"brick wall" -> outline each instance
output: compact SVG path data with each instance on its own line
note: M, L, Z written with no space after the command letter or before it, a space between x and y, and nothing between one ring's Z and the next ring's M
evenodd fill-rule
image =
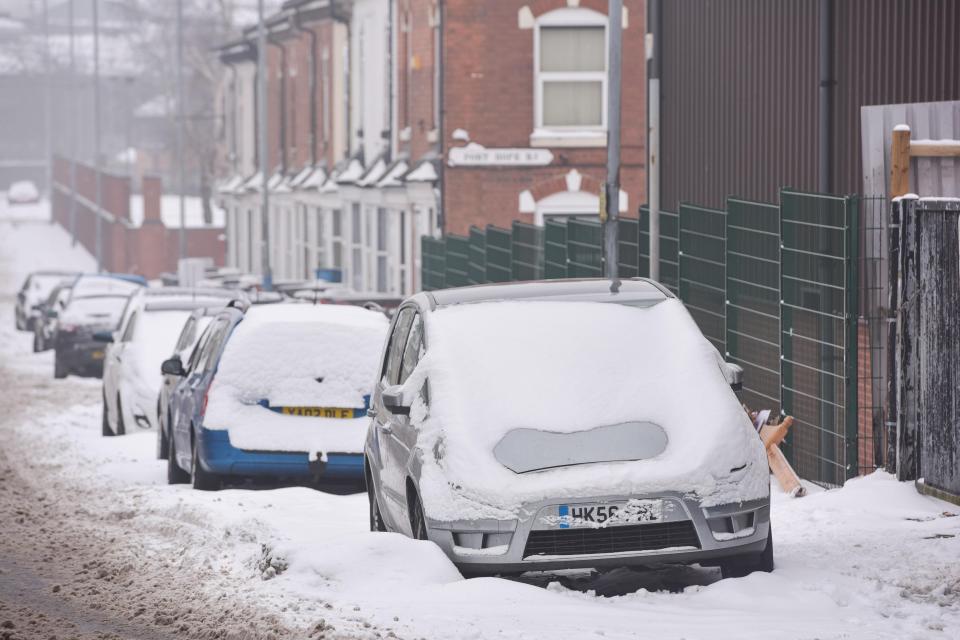
M486 147L530 147L534 121L534 29L520 29L517 12L526 5L534 16L568 6L567 0L516 0L497 2L474 2L470 0L450 0L445 4L444 27L444 149L464 144L451 138L455 129L465 129L473 141ZM545 168L496 168L446 167L444 171L444 207L447 232L465 233L471 225L495 224L505 226L515 219L533 222L533 214L518 212L519 193L528 189L538 198L565 189L564 176L575 167L584 177L581 189L597 195L605 178L606 148L552 148L553 162ZM622 189L628 194L631 217L646 197L645 150L646 105L644 1L626 0L629 18L623 41ZM606 14L607 3L602 0L582 0L578 5ZM423 0L409 0L413 4L429 4Z
M105 271L132 273L154 278L165 272L175 272L179 253L179 229L167 229L161 219L161 199L163 188L161 180L154 176L144 176L142 183L144 206L144 219L142 225L135 227L130 226L130 183L128 177L105 173L101 175L101 206L113 219L101 218L100 230L102 263ZM75 203L77 236L79 243L92 254L96 253L97 222L92 206L96 198L96 176L94 168L77 163L76 172L78 197ZM52 201L52 220L69 231L71 227L71 170L69 161L58 157L54 161L53 173L55 186ZM217 266L225 263L225 243L222 239L224 231L220 226L187 230L187 257L212 257Z

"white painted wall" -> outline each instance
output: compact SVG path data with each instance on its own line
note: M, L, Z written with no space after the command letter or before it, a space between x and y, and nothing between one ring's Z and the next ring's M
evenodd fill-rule
M387 147L389 140L382 137L383 132L389 128L390 99L388 93L389 39L389 3L385 0L354 0L351 39L351 152L360 148L361 141L358 137L358 130L363 130L362 148L368 164Z

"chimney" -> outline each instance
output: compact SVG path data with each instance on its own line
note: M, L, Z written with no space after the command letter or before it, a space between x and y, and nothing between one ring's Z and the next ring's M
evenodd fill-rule
M162 224L161 214L162 182L160 176L144 176L142 180L142 189L144 212L144 224Z

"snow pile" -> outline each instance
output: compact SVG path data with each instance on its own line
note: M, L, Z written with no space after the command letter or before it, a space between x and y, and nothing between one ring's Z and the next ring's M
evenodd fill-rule
M210 390L208 409L204 422L206 429L229 429L232 444L243 449L322 452L361 452L368 418L340 419L282 415L260 405L264 400L272 407L365 408L364 397L371 393L388 324L383 314L356 307L332 305L284 305L257 306L248 311L229 339Z
M411 393L426 377L431 401L427 417L421 403L415 402L412 418L421 425L418 447L425 453L421 488L428 516L442 520L510 516L522 503L563 496L571 498L615 494L633 495L670 490L697 494L707 506L763 497L768 493L767 463L761 442L725 380L715 350L700 332L680 302L669 299L648 308L581 302L503 302L463 305L439 310L427 318L428 353L407 385ZM653 422L667 432L667 449L655 458L639 461L582 465L515 475L494 458L494 447L511 430L526 427L564 434L627 422Z

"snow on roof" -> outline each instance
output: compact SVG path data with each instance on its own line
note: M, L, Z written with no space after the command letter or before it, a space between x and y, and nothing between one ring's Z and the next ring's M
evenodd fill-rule
M291 188L296 189L301 188L303 182L304 182L314 173L314 168L308 165L299 171L289 182Z
M238 192L244 184L245 180L243 176L239 174L235 174L234 176L220 183L217 189L218 193L225 194L233 194Z
M351 158L345 168L338 174L336 179L338 183L344 184L351 183L355 183L364 175L364 168L361 162L355 158Z
M300 184L300 189L307 190L317 189L323 186L328 178L327 172L322 167L318 167Z
M361 178L357 180L357 184L364 187L368 186L375 185L387 170L387 165L382 156L380 156L375 161L373 165L367 169Z
M376 185L378 187L397 187L402 186L404 174L408 171L409 167L405 160L398 160L390 167Z
M268 181L267 187L271 192L280 193L288 193L291 191L289 178L279 171L278 171L272 175Z
M134 116L138 118L161 118L166 117L172 114L176 107L176 103L175 99L164 94L160 94L145 102L136 107L134 111Z
M433 162L429 160L423 161L405 177L405 182L435 182L439 177Z
M905 124L901 123L903 124L899 124L894 127L894 131L900 132L905 131L909 132L911 129L909 125Z
M428 378L430 395L429 415L418 399L410 415L419 426L418 448L427 453L442 448L441 459L425 454L421 488L428 515L442 520L496 517L525 503L554 497L558 490L572 498L619 493L636 495L665 490L697 493L707 506L763 497L769 489L766 456L752 425L725 380L717 351L703 336L682 304L671 298L645 308L595 302L506 301L458 305L440 309L427 316L427 354L406 384L410 397ZM665 451L653 458L638 461L571 466L529 474L515 474L497 461L493 449L506 434L521 427L566 434L630 422L650 422L663 428L669 440ZM750 469L734 477L729 470L746 465Z
M210 225L205 224L203 217L203 203L201 197L189 196L185 198L186 228L223 227L225 224L225 212L214 200L210 201L212 217L212 221ZM179 196L175 194L166 194L161 197L161 219L166 228L180 228L180 209ZM133 226L142 226L144 219L144 206L143 195L135 194L130 197L130 219Z

